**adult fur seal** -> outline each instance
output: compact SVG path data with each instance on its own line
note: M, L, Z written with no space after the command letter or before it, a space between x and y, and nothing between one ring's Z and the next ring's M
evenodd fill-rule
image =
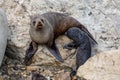
M29 46L27 50L26 49L25 61L24 61L26 65L28 62L33 56L37 50L38 49L38 45L46 45L48 49L54 56L58 61L63 62L63 60L57 47L56 48L55 40L58 36L63 35L69 28L73 27L77 27L86 33L87 33L87 34L93 43L97 43L94 39L92 35L89 32L81 23L72 17L69 16L61 13L53 12L49 12L45 13L40 15L41 14L39 14L31 16L30 21L31 21L30 24L30 28L29 33L32 40L32 41Z
M88 59L89 57L90 59L91 53L91 41L89 39L88 35L84 32L78 28L74 27L75 28L71 28L65 33L67 37L73 40L74 41L67 44L62 48L66 49L70 49L77 48L76 55L76 69L72 71L70 75L71 77L71 78L75 75L77 70L79 67L80 66L84 64Z

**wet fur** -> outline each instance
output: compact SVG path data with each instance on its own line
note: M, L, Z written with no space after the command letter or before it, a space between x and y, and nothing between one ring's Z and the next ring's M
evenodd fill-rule
M96 42L92 36L89 32L82 24L72 17L69 16L61 13L53 12L49 12L42 14L40 16L40 14L32 16L31 15L30 30L30 36L32 40L32 42L34 42L38 44L39 45L46 45L51 53L56 57L56 59L62 62L63 60L58 49L55 44L55 39L61 35L63 35L69 28L73 27L77 27L86 33L87 33L87 34L91 40L91 42L92 40L95 44ZM30 51L29 50L27 54L26 52L26 56L29 55ZM42 26L38 26L38 23L41 23ZM25 60L28 58L33 58L31 57L26 57ZM39 30L39 27L42 27L42 29L40 28ZM27 60L26 62L28 62Z
M73 42L71 42L65 45L64 48L65 49L70 49L77 48L76 55L76 69L71 72L70 76L73 77L76 73L76 72L79 67L80 66L82 65L90 58L91 54L91 40L90 42L89 38L86 33L81 30L78 28L77 28L73 27L75 28L71 28L66 32L66 36L69 36L67 37L73 40Z

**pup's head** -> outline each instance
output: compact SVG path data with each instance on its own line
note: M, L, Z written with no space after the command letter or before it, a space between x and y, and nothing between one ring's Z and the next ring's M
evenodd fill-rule
M33 15L35 16L30 16L30 28L37 30L42 30L45 26L45 19L39 15Z
M42 15L38 14L38 15L31 16L30 19L30 24L29 33L32 40L33 41L40 44L46 44L51 41L52 41L54 36L54 32L52 27L50 23L44 15Z

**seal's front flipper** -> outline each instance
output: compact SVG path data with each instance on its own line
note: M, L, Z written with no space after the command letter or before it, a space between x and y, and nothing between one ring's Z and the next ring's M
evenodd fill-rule
M29 61L31 60L38 48L38 46L35 42L31 42L27 50L26 49L25 60L24 61L25 65L29 65Z
M63 62L62 56L61 56L59 51L55 43L53 43L51 47L47 46L48 49L51 53L58 61Z

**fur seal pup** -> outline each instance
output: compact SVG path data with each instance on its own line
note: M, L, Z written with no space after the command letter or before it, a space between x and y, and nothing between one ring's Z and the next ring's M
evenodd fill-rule
M86 33L87 33L87 34L93 43L97 43L93 37L85 27L78 21L72 17L69 16L61 13L55 12L46 12L48 13L34 15L30 17L30 28L29 33L32 40L32 41L29 46L27 50L26 49L26 53L24 63L27 64L30 59L31 61L31 59L34 55L38 48L38 45L46 45L46 46L48 49L54 56L58 61L63 62L63 60L57 47L55 43L55 39L61 35L63 35L69 28L73 27L77 27L79 28Z
M77 48L76 55L76 69L72 71L70 75L71 77L71 78L76 75L77 70L79 67L80 66L84 64L88 59L89 58L91 57L91 41L89 39L88 35L84 32L78 28L74 27L74 28L67 29L69 30L65 33L67 37L73 40L74 41L67 44L62 48L66 49L70 49Z

